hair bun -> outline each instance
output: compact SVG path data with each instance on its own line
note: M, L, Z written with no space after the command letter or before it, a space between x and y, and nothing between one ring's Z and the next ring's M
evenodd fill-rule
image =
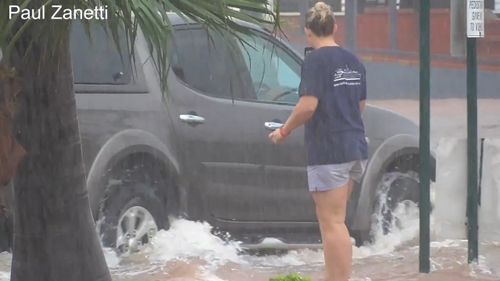
M314 6L314 10L317 12L331 12L331 6L323 2L317 2Z
M334 31L335 23L335 17L333 12L331 6L323 2L318 2L311 8L310 8L306 15L306 20L305 24L306 28L310 29L315 35L323 37L332 35Z
M320 22L324 22L326 19L328 17L333 15L333 13L331 9L331 6L323 2L318 2L314 5L313 9L315 17L318 17L320 20Z

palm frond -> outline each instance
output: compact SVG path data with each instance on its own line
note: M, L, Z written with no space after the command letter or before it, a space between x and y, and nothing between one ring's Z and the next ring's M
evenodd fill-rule
M204 24L208 28L223 34L229 34L241 39L241 34L247 34L250 29L241 25L241 21L259 25L271 25L274 32L280 31L279 18L279 13L271 10L267 0L131 0L5 0L1 0L0 5L0 13L7 13L9 6L14 4L32 8L39 8L41 4L60 4L66 7L91 8L98 6L107 6L109 19L101 22L114 40L116 45L119 49L118 39L121 29L125 32L130 50L133 55L136 37L140 28L149 47L162 82L162 88L166 90L168 48L172 33L171 26L168 13L175 13L188 20ZM0 14L0 49L4 50L4 57L9 57L13 46L17 43L26 31L33 28L32 21L22 21L17 17L9 20L6 14ZM58 34L53 33L55 29L65 31L67 28L59 28L55 27L64 23L46 20L36 23L43 26L37 29L39 36L35 36L30 32L31 40L39 40L45 36L51 36L53 40L57 40ZM277 5L279 8L279 0L277 0Z

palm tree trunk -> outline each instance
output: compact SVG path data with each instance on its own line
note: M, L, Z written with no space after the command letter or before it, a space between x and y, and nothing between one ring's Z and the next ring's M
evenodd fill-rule
M62 28L58 22L49 28L58 29L43 33L35 25L16 46L17 53L24 54L29 47L29 56L12 62L22 80L22 89L19 112L15 127L18 140L28 152L20 167L14 183L14 243L11 281L92 281L111 280L106 264L90 210L86 187L81 146L73 86L73 80L69 48L69 24ZM31 44L26 43L39 34L47 34L47 36L40 36ZM58 36L51 36L51 31Z

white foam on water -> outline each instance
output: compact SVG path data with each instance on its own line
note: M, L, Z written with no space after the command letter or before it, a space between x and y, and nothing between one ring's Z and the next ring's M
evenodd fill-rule
M408 200L400 203L392 212L393 218L392 223L389 227L390 232L385 234L384 233L382 209L383 205L379 206L374 215L375 218L372 227L372 234L375 242L353 249L353 258L364 258L375 255L389 254L393 252L400 246L412 240L417 236L419 228L419 210L417 204ZM381 202L388 202L387 194L393 181L401 177L408 177L416 180L417 176L413 173L405 173L394 172L385 175L378 190Z
M228 240L224 240L219 237L212 234L212 226L205 222L197 222L185 220L173 220L170 225L170 229L166 231L161 231L153 238L151 243L145 251L151 261L166 262L174 260L180 260L199 259L207 263L208 265L217 267L225 264L229 262L241 264L246 262L238 255L241 250L239 242Z
M133 265L129 264L129 265L112 268L110 268L110 272L112 276L129 277L143 276L149 274L153 274L162 271L162 267L158 265L154 264L150 265L141 264Z
M483 172L481 192L481 205L479 209L479 222L480 236L483 241L494 242L500 242L500 139L487 139L484 144L483 168Z
M435 207L432 215L435 222L433 226L433 234L438 240L447 239L466 239L466 233L467 170L467 140L462 138L441 138L435 151L437 159L437 179L433 187L435 194ZM500 240L500 139L486 139L484 145L483 164L483 172L481 186L481 204L478 210L479 222L479 236L483 241L494 242Z
M103 251L106 263L109 269L110 268L115 268L119 267L120 263L120 259L114 250L115 249L107 248L103 248Z
M488 266L486 258L484 256L480 255L478 259L477 263L475 263L471 264L471 268L470 275L471 277L476 278L479 276L483 275L493 275L493 273L490 267Z
M462 240L446 239L447 240L437 241L432 241L430 245L432 249L433 248L453 248L460 247L466 245L467 241L466 240Z
M437 172L436 181L433 185L435 193L434 209L432 215L435 221L431 231L438 240L449 239L464 239L466 234L465 229L465 224L467 184L467 177L466 173L467 167L467 144L465 139L453 138L442 138L438 140L438 145L435 150L437 161Z
M297 250L289 250L286 254L282 255L256 256L246 256L245 259L253 266L264 268L278 268L294 266L298 267L307 265L310 266L321 265L324 263L322 250L304 249Z
M381 233L377 233L375 237L374 243L362 246L354 249L353 254L353 258L364 258L376 255L380 255L389 254L395 251L399 247L408 242L414 240L417 236L419 228L418 214L418 208L416 204L412 202L410 202L400 204L396 209L394 213L401 221L401 226L392 229L392 232L384 235Z
M207 269L203 269L200 275L201 280L206 281L229 281L220 278L213 273Z
M12 258L12 254L8 252L1 252L0 255L0 281L9 281L10 279L10 274Z
M269 237L265 238L264 238L260 244L265 245L274 245L272 244L279 245L285 245L285 243L281 240L277 238Z

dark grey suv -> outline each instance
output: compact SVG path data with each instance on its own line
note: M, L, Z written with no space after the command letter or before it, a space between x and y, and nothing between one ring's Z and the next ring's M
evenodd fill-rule
M277 237L288 243L319 243L319 233L312 200L307 190L303 130L297 130L284 145L277 146L268 141L268 133L287 119L298 99L297 89L299 84L302 55L261 28L253 27L254 33L245 37L247 44L236 43L238 50L231 49L221 35L172 15L175 34L172 42L167 96L162 94L158 76L144 40L139 36L136 46L135 65L125 56L120 56L111 40L97 27L90 41L81 26L76 26L72 38L72 53L78 111L91 205L105 245L115 247L124 252L135 250L148 241L157 230L169 228L169 218L178 216L207 221L220 231L227 232L248 244L255 244L265 237ZM349 206L349 228L359 239L367 239L377 201L378 183L385 173L418 171L418 127L410 121L384 109L368 106L364 116L370 147L371 158L362 184L356 188ZM391 191L395 201L408 199L418 201L417 183L402 179L395 183ZM121 47L126 49L125 36Z

